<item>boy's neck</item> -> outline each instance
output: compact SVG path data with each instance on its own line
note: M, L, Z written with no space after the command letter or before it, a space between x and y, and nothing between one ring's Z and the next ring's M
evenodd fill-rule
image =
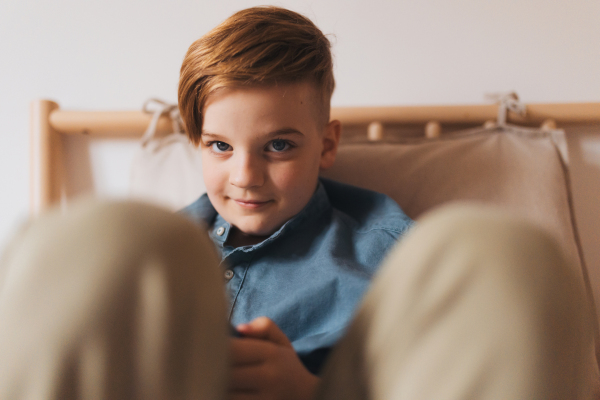
M234 247L238 247L254 245L259 243L269 237L269 235L264 236L260 236L250 235L244 233L237 228L232 226L228 237L225 245Z

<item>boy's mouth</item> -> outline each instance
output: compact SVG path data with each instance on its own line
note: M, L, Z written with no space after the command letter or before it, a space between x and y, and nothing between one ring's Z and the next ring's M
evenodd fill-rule
M256 209L268 204L272 201L271 200L265 201L248 200L240 199L234 199L235 203L244 208L251 209Z

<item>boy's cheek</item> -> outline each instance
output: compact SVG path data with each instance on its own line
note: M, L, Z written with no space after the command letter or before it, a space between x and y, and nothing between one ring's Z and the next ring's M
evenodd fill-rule
M287 190L285 191L304 190L313 190L319 175L319 162L313 157L306 159L301 159L294 162L277 165L272 168L269 172L270 180L279 188Z
M208 164L203 163L203 178L206 189L209 194L224 190L225 185L228 181L227 175L225 174L215 165L207 163Z

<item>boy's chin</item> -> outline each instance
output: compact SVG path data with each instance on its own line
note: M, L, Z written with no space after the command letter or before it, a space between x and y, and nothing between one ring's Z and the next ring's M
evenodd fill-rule
M243 235L246 236L263 237L267 237L274 233L277 229L277 228L273 229L259 228L238 228L239 232Z
M271 224L253 223L243 223L238 225L234 224L240 233L245 236L267 237L276 232L280 228L282 224L279 224L275 226Z

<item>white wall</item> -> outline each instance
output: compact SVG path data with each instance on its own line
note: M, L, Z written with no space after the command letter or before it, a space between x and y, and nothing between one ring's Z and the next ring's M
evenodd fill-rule
M308 15L324 32L333 34L337 84L333 105L381 105L459 103L483 103L483 93L516 90L525 102L600 102L600 2L593 0L552 1L544 0L438 0L398 1L290 0L273 2ZM46 1L36 0L10 1L0 2L0 120L3 130L0 136L0 183L2 190L0 213L0 247L28 212L29 178L28 107L31 100L37 98L54 98L65 109L139 109L146 98L156 97L175 102L179 66L189 44L236 10L258 4L254 1L158 0ZM577 206L587 258L600 264L600 136L570 137ZM100 145L91 150L94 166L107 166L110 170L94 175L101 192L123 193L126 183L126 160L132 147L106 149ZM124 153L123 157L114 157L114 151Z

